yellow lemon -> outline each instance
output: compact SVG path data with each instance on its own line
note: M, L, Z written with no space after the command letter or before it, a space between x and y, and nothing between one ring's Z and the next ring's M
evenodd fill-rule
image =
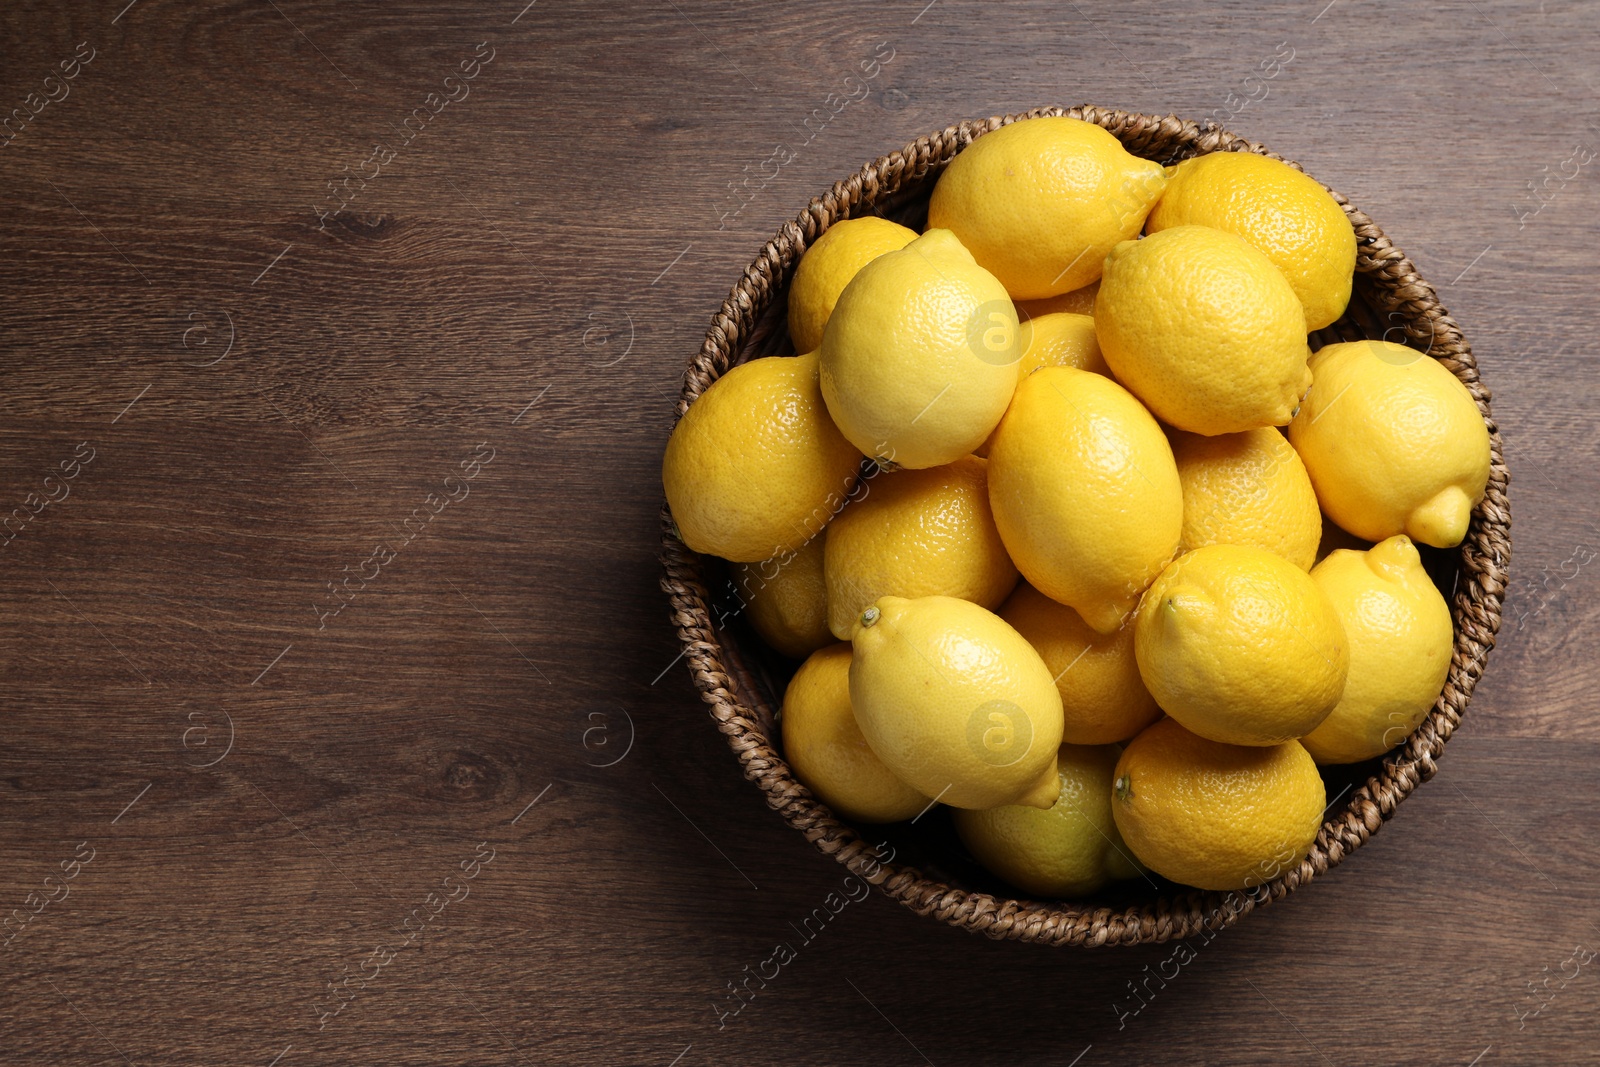
M1101 349L1110 370L1163 421L1183 430L1213 435L1289 423L1311 381L1303 308L1286 279L1265 255L1237 236L1206 227L1178 226L1118 246L1108 255L1094 316Z
M1081 288L1100 277L1102 261L1113 245L1137 236L1166 181L1161 165L1131 155L1114 136L1092 123L1064 117L1043 117L1014 123L977 138L950 162L935 186L929 205L929 227L949 228L1017 300L1041 299Z
M1000 535L1023 577L1048 596L1075 609L1095 631L1105 634L1116 630L1142 593L1177 550L1182 519L1182 493L1171 449L1157 422L1125 388L1108 378L1073 368L1047 366L1024 379L990 446L989 495Z
M828 626L838 639L848 639L861 612L882 596L918 597L942 594L969 600L991 610L999 606L1016 584L1018 576L995 527L988 499L986 460L969 455L944 467L883 473L864 483L865 494L841 513L829 527L825 562Z
M921 469L950 463L978 448L1001 418L1016 386L1019 355L1017 314L1004 289L947 230L934 229L898 251L882 255L864 267L846 287L825 330L820 355L822 392L831 415L848 440L884 465Z
M849 672L852 656L851 645L840 643L818 650L805 661L791 680L784 696L781 714L782 741L786 759L800 782L844 819L882 824L912 818L929 806L930 801L894 777L872 751L857 724L850 701Z
M938 595L911 600L888 595L863 612L852 637L855 653L850 670L850 696L860 727L872 749L895 776L927 796L956 808L987 808L1016 803L1047 809L1057 798L1056 752L1061 740L1062 704L1048 668L1024 638L992 613L968 601Z
M841 434L830 419L819 391L816 354L793 357L770 357L735 366L711 385L690 407L671 432L663 460L663 481L672 517L685 544L696 552L713 554L737 562L759 562L799 548L821 531L839 508L856 477L861 455Z
M919 235L913 230L877 216L865 216L836 222L807 249L795 271L788 296L788 327L795 349L801 352L815 351L820 345L826 324L841 293L861 268L880 255L901 249Z
M1301 741L1318 763L1351 763L1378 756L1404 741L1432 708L1446 680L1453 647L1452 619L1446 601L1423 568L1418 551L1407 537L1397 534L1365 552L1337 550L1317 565L1310 575L1332 603L1342 621L1350 649L1350 677L1339 703L1322 723Z
M1320 827L1327 794L1314 762L1296 740L1268 747L1233 746L1198 737L1170 718L1158 721L1127 744L1114 772L1112 815L1127 845L1141 863L1170 880L1208 890L1231 891L1259 886L1298 866L1310 850Z
M1076 611L1054 601L1027 584L1019 585L998 613L1034 647L1052 673L1063 704L1063 740L1075 745L1102 745L1127 740L1161 716L1161 711L1141 679L1134 651L1134 627L1124 626L1108 636L1094 632Z
M1083 314L1059 312L1040 315L1020 323L1021 348L1020 377L1024 377L1043 366L1069 366L1110 377L1110 373L1101 355L1091 316ZM975 451L977 455L986 457L994 436L992 432L989 439Z
M1176 226L1191 224L1212 227L1239 236L1266 255L1285 277L1303 305L1307 332L1324 328L1341 317L1350 299L1356 255L1356 239L1352 225L1341 206L1319 182L1283 162L1249 152L1216 152L1183 161L1170 170L1164 195L1149 216L1147 229L1152 233Z
M735 592L745 607L752 627L775 650L793 659L802 659L835 640L828 627L826 586L824 576L825 531L797 550L760 563L738 563L729 568Z
M1211 437L1174 431L1172 442L1184 499L1182 546L1184 551L1213 544L1239 544L1272 550L1306 571L1313 566L1322 532L1321 515L1311 481L1299 456L1279 431L1271 427Z
M1229 545L1212 545L1189 552L1169 566L1143 596L1136 624L1135 651L1142 678L1162 709L1193 732L1211 740L1241 745L1269 746L1310 733L1333 710L1345 687L1351 654L1337 611L1308 573L1266 549Z
M1319 350L1310 363L1315 379L1308 399L1289 429L1289 438L1306 465L1323 510L1339 527L1373 543L1403 532L1418 542L1441 548L1458 545L1466 534L1472 509L1484 498L1490 467L1490 442L1487 427L1466 387L1436 360L1403 345L1371 340L1333 344Z
M1093 316L1095 301L1100 285L1098 280L1088 285L1057 296L1028 301L1015 301L1019 317L1037 317L1048 314L1065 312Z
M984 810L955 810L952 820L962 841L984 867L1024 892L1044 897L1071 897L1091 894L1116 879L1137 877L1142 873L1121 839L1112 814L1112 785L1118 754L1116 747L1063 744L1058 753L1059 796L1047 811L1015 804Z
M1020 377L1045 366L1068 366L1109 376L1109 369L1105 363L1095 334L1093 316L1073 313L1052 313L1034 317L1020 323L1022 357L1020 365Z

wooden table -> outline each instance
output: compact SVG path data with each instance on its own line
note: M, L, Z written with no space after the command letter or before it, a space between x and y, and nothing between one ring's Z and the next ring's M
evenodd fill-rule
M905 3L870 5L507 3L107 0L69 5L28 0L0 15L11 138L3 149L0 508L15 509L0 561L0 638L8 724L0 757L0 882L22 923L0 955L0 1046L7 1064L633 1064L1568 1063L1600 1061L1595 751L1597 497L1595 175L1599 137L1593 17L1582 5L1486 0L1385 9L1367 2L1169 5ZM658 465L681 369L730 283L780 221L861 162L962 117L1081 102L1224 119L1352 196L1416 259L1474 342L1515 473L1516 580L1499 649L1437 777L1335 875L1171 962L1174 948L1058 952L962 935L876 897L850 905L738 1015L725 1016L727 985L761 963L844 875L778 821L744 780L689 684L657 585Z

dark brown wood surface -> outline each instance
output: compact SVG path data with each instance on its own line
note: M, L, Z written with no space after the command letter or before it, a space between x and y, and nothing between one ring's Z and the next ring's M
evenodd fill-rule
M1600 1061L1600 910L1595 897L1599 525L1595 348L1599 119L1593 11L1571 0L1172 5L907 3L815 6L673 0L660 4L105 0L13 3L0 12L0 109L19 108L0 156L0 513L18 508L0 552L0 894L0 1059L9 1064L647 1064L1572 1063ZM852 904L809 942L793 929L844 877L764 808L690 687L656 582L659 462L682 366L735 277L779 222L860 163L957 119L1081 102L1225 120L1347 193L1414 257L1473 341L1514 472L1515 580L1500 646L1436 778L1338 872L1175 960L1175 946L1082 952L989 942L926 921L877 896ZM782 940L799 954L736 1016L726 992ZM861 100L848 77L887 53ZM402 123L417 107L430 117L408 144Z

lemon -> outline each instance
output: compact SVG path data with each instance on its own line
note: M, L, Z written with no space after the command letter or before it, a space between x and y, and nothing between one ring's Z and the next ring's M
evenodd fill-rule
M865 266L844 289L825 330L820 355L822 393L830 413L847 439L882 464L922 469L952 462L978 448L1003 415L1016 384L1020 352L1016 311L1005 291L948 230L933 229L899 251L884 254Z
M855 480L861 456L831 422L819 391L816 354L793 357L770 357L735 366L705 390L677 423L668 441L663 462L663 481L672 516L684 543L695 552L714 554L736 562L759 562L798 549L825 527Z
M995 527L988 499L986 460L969 455L943 467L883 473L865 483L866 494L843 511L829 527L826 555L827 622L834 637L848 639L861 612L882 596L918 597L942 594L969 600L991 610L999 606L1016 584L1018 576Z
M792 677L784 696L781 714L782 743L787 760L799 781L844 819L882 824L912 818L929 806L929 800L894 777L868 746L853 713L849 690L849 676L852 654L849 643L826 646L812 654Z
M1113 248L1107 259L1094 315L1101 350L1111 371L1161 420L1183 430L1213 435L1289 423L1311 381L1303 308L1286 279L1265 255L1235 235L1201 226L1177 226Z
M1047 366L1025 378L992 441L989 456L989 494L1000 535L1023 577L1048 596L1075 609L1097 633L1111 633L1137 604L1139 596L1176 552L1182 521L1182 493L1171 449L1158 424L1129 392L1111 379L1073 368Z
M1323 510L1336 524L1356 536L1375 543L1401 532L1424 544L1442 548L1458 545L1466 534L1472 509L1484 498L1490 465L1490 442L1487 427L1466 387L1436 360L1407 347L1389 342L1370 340L1332 344L1319 350L1310 363L1315 380L1306 403L1289 429L1289 439L1304 460Z
M1020 322L1020 346L1023 353L1020 364L1020 376L1024 377L1043 366L1070 366L1110 377L1094 333L1092 317L1084 314L1056 312L1037 316ZM986 457L993 438L993 433L976 451L977 455Z
M1126 625L1108 636L1096 633L1075 610L1054 601L1027 584L1019 585L999 611L1000 617L1018 631L1034 647L1052 673L1064 707L1063 740L1076 745L1101 745L1127 740L1162 715L1140 677L1134 651L1134 628Z
M735 591L747 611L751 625L767 644L789 658L802 659L835 640L827 625L827 603L823 564L826 530L795 551L760 563L735 563L730 569Z
M1241 745L1270 746L1309 733L1333 710L1345 687L1350 655L1340 619L1331 602L1305 571L1266 549L1232 545L1212 545L1186 553L1168 567L1143 596L1136 623L1135 650L1142 679L1162 709L1194 733L1212 740Z
M1100 277L1102 261L1114 244L1135 237L1166 182L1162 166L1129 154L1114 136L1092 123L1065 117L1043 117L1010 124L976 139L950 162L934 187L929 204L929 227L949 228L1017 300L1041 299L1081 288Z
M820 346L825 326L842 291L862 267L880 255L901 249L919 235L913 230L877 216L865 216L836 222L807 249L795 271L788 296L788 327L795 349L801 352L815 351Z
M1019 317L1038 317L1043 315L1062 312L1088 315L1093 316L1095 301L1100 285L1098 280L1086 286L1052 297L1028 301L1015 301Z
M1339 703L1318 727L1300 740L1318 763L1351 763L1375 757L1403 742L1427 714L1440 693L1448 673L1453 644L1452 620L1446 601L1423 568L1418 551L1409 538L1398 534L1363 552L1336 550L1310 573L1340 615L1350 648L1350 676Z
M1223 744L1196 736L1170 717L1157 722L1128 743L1115 769L1112 809L1115 821L1128 847L1143 865L1173 881L1213 891L1241 890L1266 883L1301 864L1314 842L1326 802L1325 788L1313 760L1296 740L1269 747L1246 747Z
M1283 162L1249 152L1216 152L1183 161L1170 169L1164 194L1148 218L1149 233L1189 224L1212 227L1239 236L1266 255L1285 277L1303 305L1307 332L1324 328L1341 317L1350 299L1356 255L1354 228L1340 205L1319 182Z
M1171 437L1184 499L1182 546L1184 551L1213 544L1239 544L1272 550L1306 571L1313 566L1322 532L1321 514L1311 481L1299 456L1279 431L1271 427L1209 437L1177 431Z
M1015 804L984 810L957 810L951 814L960 839L984 867L1024 892L1044 897L1070 897L1091 894L1116 879L1136 877L1142 873L1126 848L1115 825L1111 809L1114 772L1119 752L1115 747L1062 744L1058 754L1059 797L1047 811Z
M926 796L958 808L987 808L1016 803L1047 809L1057 798L1056 752L1061 740L1062 704L1048 668L1024 638L992 613L968 601L938 595L910 600L886 595L863 613L852 636L855 653L850 670L850 694L860 728L872 749L895 776Z
M1020 322L1021 350L1020 377L1045 366L1068 366L1109 376L1110 372L1103 358L1094 330L1094 321L1091 315L1061 312L1042 315Z

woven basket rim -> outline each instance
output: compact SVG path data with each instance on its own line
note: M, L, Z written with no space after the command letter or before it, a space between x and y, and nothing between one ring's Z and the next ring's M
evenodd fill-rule
M1307 859L1261 887L1229 893L1182 889L1126 908L1031 900L953 887L909 865L887 862L853 826L842 822L794 778L768 733L773 715L751 682L733 638L713 626L700 558L682 544L663 505L662 581L694 683L748 778L764 792L768 804L821 851L915 912L991 938L1079 946L1155 943L1224 928L1336 866L1380 829L1407 795L1437 772L1437 759L1460 721L1499 629L1511 553L1508 472L1499 433L1468 342L1429 284L1368 216L1330 188L1357 232L1357 283L1364 299L1415 348L1419 343L1466 386L1486 423L1491 443L1490 481L1457 554L1458 580L1449 602L1456 636L1444 689L1425 720L1364 784L1352 788L1342 809L1328 812ZM764 245L715 315L699 352L686 369L677 415L761 340L758 327L803 253L829 226L911 191L976 138L1012 122L1061 115L1093 122L1115 135L1133 153L1165 163L1214 151L1245 151L1283 160L1263 145L1239 137L1216 125L1084 105L1076 108L1046 107L947 126L867 164L814 200ZM1371 334L1347 317L1324 333L1351 340Z

